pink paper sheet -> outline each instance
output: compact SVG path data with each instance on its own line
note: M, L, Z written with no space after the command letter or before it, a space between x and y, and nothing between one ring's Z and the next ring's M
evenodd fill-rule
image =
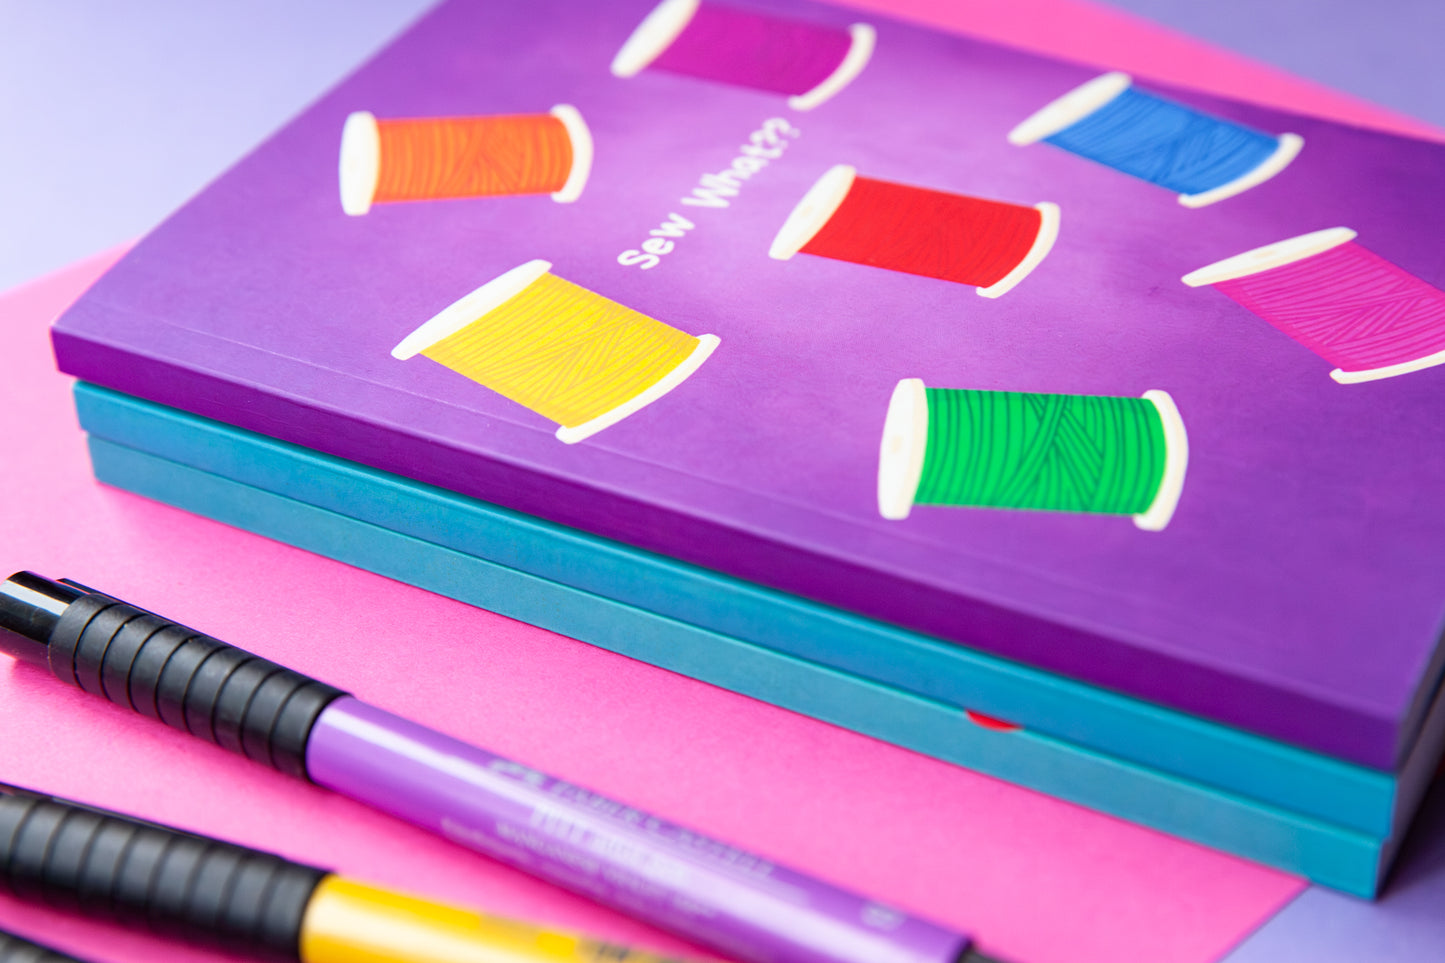
M0 298L0 540L7 566L80 579L346 688L382 706L835 881L979 934L985 947L1022 963L1213 960L1303 888L1292 878L1005 784L98 485L91 478L64 379L52 371L45 324L110 261L101 256ZM673 939L315 788L301 785L0 659L0 778L259 846L390 886L674 952L689 949ZM970 3L852 0L859 5L1138 73L1407 133L1441 136L1428 127L1188 40L1126 15L1068 0L976 0ZM176 961L226 958L0 897L0 924L100 961Z

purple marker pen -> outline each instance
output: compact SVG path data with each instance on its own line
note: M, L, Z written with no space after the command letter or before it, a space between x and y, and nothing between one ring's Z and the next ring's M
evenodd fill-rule
M322 683L83 586L20 572L0 585L0 651L47 668L62 680L291 775L315 782L592 899L737 959L767 963L989 963L964 936L398 717Z

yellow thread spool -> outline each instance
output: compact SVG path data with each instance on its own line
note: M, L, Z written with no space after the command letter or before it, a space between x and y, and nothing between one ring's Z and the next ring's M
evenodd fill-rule
M719 344L719 338L711 334L695 337L548 273L551 263L535 259L501 275L451 305L411 333L391 351L402 361L420 353L561 425L556 434L560 441L573 444L615 423L666 394L693 373Z

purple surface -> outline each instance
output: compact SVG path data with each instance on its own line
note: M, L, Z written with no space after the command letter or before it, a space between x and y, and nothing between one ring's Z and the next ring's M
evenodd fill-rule
M348 0L344 3L253 0L243 4L198 4L183 0L112 3L102 0L48 0L44 3L0 3L0 124L8 148L0 154L0 290L141 236L345 73L353 69L430 4L430 0Z
M502 861L738 959L772 963L952 963L967 941L966 937L807 876L411 722L348 696L333 702L320 716L307 743L307 772L314 781Z
M652 4L449 5L246 160L139 247L60 322L56 344L63 368L87 379L1007 655L1377 767L1391 767L1413 737L1441 622L1445 513L1433 495L1445 479L1440 368L1361 387L1334 384L1327 364L1217 292L1184 287L1183 273L1252 247L1323 227L1350 225L1369 248L1437 286L1445 280L1445 250L1427 216L1445 184L1443 148L1161 88L1176 99L1267 131L1303 134L1303 155L1270 182L1205 210L1183 210L1168 192L1044 145L1016 149L1004 137L1016 122L1095 72L875 19L880 46L859 79L814 113L790 114L781 97L649 70L625 82L606 73L613 53ZM1159 387L1173 395L1190 433L1191 462L1179 510L1164 533L1143 533L1124 518L921 507L904 523L879 519L873 497L877 446L888 395L902 376L937 386L1131 396ZM431 362L390 358L396 340L462 294L532 256L553 260L557 274L687 331L721 336L718 353L669 396L579 446L559 445L549 422ZM845 161L869 176L1020 203L1059 202L1063 212L1060 242L1016 290L991 302L964 286L807 256L773 262L766 248L791 207L826 168ZM388 206L348 219L336 202L335 157L342 121L356 108L384 116L532 111L562 101L579 105L599 151L586 192L575 206L530 197ZM786 116L800 134L722 210L679 205L703 174L725 169L752 132L773 116ZM651 271L616 262L674 210L698 225ZM842 26L856 13L786 4L791 15Z
M1417 819L1382 898L1370 903L1317 887L1308 889L1224 959L1224 963L1417 963L1440 959L1445 941L1445 793L1445 782L1438 781Z

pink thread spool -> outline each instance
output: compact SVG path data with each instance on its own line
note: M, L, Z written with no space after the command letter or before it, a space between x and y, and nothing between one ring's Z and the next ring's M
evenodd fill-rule
M614 58L610 69L616 77L632 77L646 67L788 95L788 105L803 112L824 103L851 82L867 66L877 38L872 26L860 22L842 30L694 0L664 0L639 25Z
M1242 253L1185 275L1182 282L1192 287L1210 285L1338 367L1330 374L1337 382L1349 384L1382 379L1445 364L1445 293L1354 242L1356 231L1339 227L1302 235Z

